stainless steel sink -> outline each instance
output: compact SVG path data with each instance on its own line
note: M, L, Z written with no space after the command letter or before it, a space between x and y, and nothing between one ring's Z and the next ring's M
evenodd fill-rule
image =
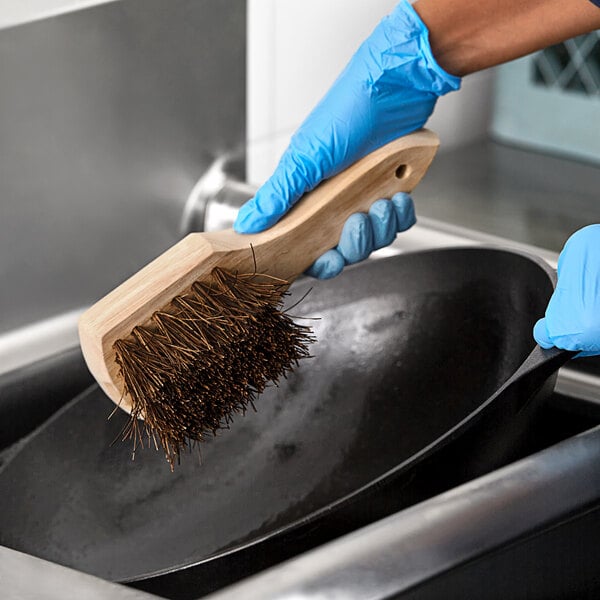
M19 450L26 437L92 383L78 347L76 323L80 311L180 237L182 221L195 228L194 204L205 201L196 184L225 155L236 155L245 143L245 3L234 0L170 0L143 0L124 0L0 31L0 76L3 82L0 122L0 275L6 283L0 294L0 466ZM592 551L600 484L591 465L600 460L597 429L573 440L569 438L600 423L600 368L594 360L560 370L556 391L544 411L539 430L531 433L531 449L542 453L401 512L337 542L224 593L224 597L312 598L337 590L344 598L363 597L365 581L373 598L396 597L426 598L470 583L515 562L480 562L481 552L521 559L547 544L580 545L581 570L567 573L565 581L594 579L583 551ZM64 597L66 587L76 597L144 598L144 592L102 581L0 547L0 575L5 591L37 598L42 585L48 597ZM556 265L557 254L423 218L417 225L371 259L432 248L488 244L528 251ZM171 598L196 598L206 586L192 578L165 577L135 584L152 593ZM220 196L216 211L203 204L201 222L227 224L236 207ZM469 520L476 509L486 516L502 515L486 543ZM525 509L539 500L542 493L556 498L537 514ZM556 491L570 471L571 494ZM411 562L416 547L429 570ZM552 555L545 564L555 569L561 563ZM509 549L520 540L524 542L513 555ZM363 573L358 581L347 570ZM438 534L426 525L439 523ZM236 176L243 178L243 168L237 167Z
M7 410L2 401L7 398L11 399L8 413L10 421L20 425L19 433L3 442L10 445L4 450L4 460L10 460L12 454L20 449L19 438L28 432L76 395L78 391L91 382L76 346L68 350L22 367L0 377L0 408ZM530 450L541 450L600 423L600 386L592 373L588 373L584 391L579 398L573 395L555 394L545 409L538 429L530 432L531 441ZM473 232L461 231L427 220L405 236L401 236L393 246L380 253L373 260L385 254L411 252L430 247L479 244L490 240ZM192 571L175 573L140 581L133 584L140 589L169 598L192 598L209 589ZM511 471L506 475L507 479L495 480L493 488L498 495L509 482L519 481L521 470L516 475ZM265 565L277 562L276 556L265 557ZM438 498L436 506L444 508L446 500ZM523 492L538 493L536 488L525 487ZM261 597L251 591L241 596ZM465 491L456 490L456 494L470 494L469 488ZM540 465L548 462L543 454ZM68 375L57 379L57 372ZM351 552L355 546L350 538ZM588 478L589 470L582 468ZM315 531L315 540L320 539ZM70 326L75 327L74 319ZM308 542L307 547L315 544ZM232 572L233 580L237 577ZM428 511L427 506L421 510Z
M598 572L597 545L600 534L600 476L597 465L600 452L600 427L596 427L541 452L398 513L208 597L212 600L232 600L236 598L259 598L266 600L337 598L348 600L374 599L425 600L476 598L496 599L515 598L540 599L597 598L600 588Z

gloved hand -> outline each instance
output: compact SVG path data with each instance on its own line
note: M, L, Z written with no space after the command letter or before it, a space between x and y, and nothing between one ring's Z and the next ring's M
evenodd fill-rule
M407 0L402 0L388 17L384 18L358 50L332 87L295 133L274 174L258 191L254 198L241 207L233 228L240 233L253 233L261 231L275 224L303 194L312 189L322 180L339 172L360 158L396 138L421 128L432 113L438 97L460 87L460 79L445 72L435 61L428 40L428 30ZM351 216L349 227L357 227L354 235L361 236L361 229Z
M590 356L600 354L600 224L585 227L571 236L561 252L558 263L558 282L545 313L545 318L539 320L534 327L534 336L538 344L544 348L556 347L567 350L582 351L578 356Z
M338 275L347 264L352 264L366 259L373 251L393 243L397 233L409 229L416 221L414 206L412 199L408 194L401 192L394 195L391 200L381 199L374 202L367 214L361 213L356 213L350 216L344 225L338 246L319 257L307 271L308 275L321 279L327 279Z

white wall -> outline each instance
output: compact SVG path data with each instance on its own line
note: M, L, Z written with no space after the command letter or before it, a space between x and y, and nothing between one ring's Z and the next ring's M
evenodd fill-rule
M397 0L248 0L248 180L258 185L271 174L292 133L328 88L362 41L373 29L382 17L393 9ZM437 131L442 140L442 149L448 149L485 135L488 126L491 90L491 73L483 72L465 79L461 91L442 97L428 126Z

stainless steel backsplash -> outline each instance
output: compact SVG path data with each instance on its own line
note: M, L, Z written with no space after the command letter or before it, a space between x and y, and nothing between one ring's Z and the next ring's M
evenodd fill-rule
M182 210L191 188L218 155L243 149L245 137L246 2L241 0L124 0L0 31L0 332L90 304L177 240Z

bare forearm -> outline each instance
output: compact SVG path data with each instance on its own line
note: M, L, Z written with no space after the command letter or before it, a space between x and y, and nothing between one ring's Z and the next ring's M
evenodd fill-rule
M587 0L418 0L413 6L429 29L431 47L438 62L447 72L461 76L505 62L600 27L600 9Z

